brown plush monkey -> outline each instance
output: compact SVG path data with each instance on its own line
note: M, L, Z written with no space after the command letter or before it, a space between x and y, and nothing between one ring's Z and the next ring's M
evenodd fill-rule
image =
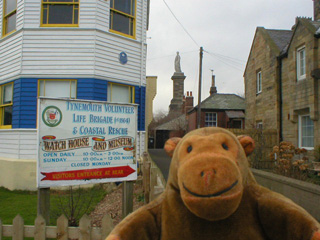
M247 157L254 149L254 142L250 137L244 136L236 137L231 133L221 128L203 128L191 132L181 139L177 138L170 139L166 142L165 149L169 155L173 156L170 168L169 178L164 193L156 200L134 212L118 224L106 240L112 240L167 239L178 240L200 239L229 240L260 240L264 239L275 240L320 240L320 224L304 210L288 199L257 184L248 166Z

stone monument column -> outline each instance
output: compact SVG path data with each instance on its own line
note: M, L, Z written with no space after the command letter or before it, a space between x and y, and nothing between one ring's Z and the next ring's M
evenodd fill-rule
M184 81L186 77L182 71L181 72L180 60L180 56L178 51L177 53L174 64L175 68L175 72L171 78L173 81L173 97L169 106L169 114L174 114L179 115L183 113L183 106L184 86Z

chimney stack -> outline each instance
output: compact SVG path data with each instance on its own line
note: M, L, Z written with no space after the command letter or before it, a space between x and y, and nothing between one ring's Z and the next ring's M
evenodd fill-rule
M314 21L320 20L320 0L313 0L314 2Z
M215 75L212 75L212 85L210 89L210 96L213 94L217 93L217 89L215 85Z
M190 91L187 91L187 96L185 100L186 100L185 103L185 113L186 113L191 109L193 108L194 101L194 97L192 95L192 91L188 92Z

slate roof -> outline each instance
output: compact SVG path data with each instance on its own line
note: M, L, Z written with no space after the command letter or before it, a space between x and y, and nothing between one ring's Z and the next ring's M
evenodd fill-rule
M272 39L279 49L281 51L285 50L285 49L288 45L290 42L291 38L293 34L293 31L289 30L280 30L270 29L266 29L266 30L270 37Z
M231 119L236 118L245 118L245 115L243 111L236 111L232 110L234 111L226 111L226 115Z
M220 94L216 93L218 94L213 94L201 102L201 109L206 109L225 110L245 110L245 99L235 94ZM189 111L190 112L198 108L198 105Z
M187 125L186 116L183 114L178 117L171 120L155 128L155 130L172 130L183 129L185 130Z

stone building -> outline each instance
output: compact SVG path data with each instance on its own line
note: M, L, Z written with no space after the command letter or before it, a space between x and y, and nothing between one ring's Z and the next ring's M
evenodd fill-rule
M320 76L319 46L320 30L320 14L319 12L320 0L314 0L314 21L310 18L296 18L295 24L291 30L282 30L266 29L262 27L257 28L248 59L244 75L245 85L246 107L246 128L250 128L257 127L265 129L277 129L279 141L283 140L292 142L298 147L303 147L307 149L312 150L320 145L319 103L319 90L318 83Z

